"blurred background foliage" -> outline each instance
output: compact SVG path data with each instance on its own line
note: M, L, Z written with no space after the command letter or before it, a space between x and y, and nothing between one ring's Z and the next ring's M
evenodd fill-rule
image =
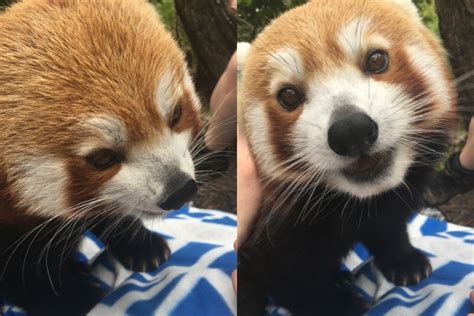
M177 15L174 0L149 0L150 3L152 3L160 14L162 21L178 42L180 46L186 54L190 68L194 71L196 71L196 66L193 62L195 59L192 48L189 42L189 40Z
M306 3L306 0L238 0L238 37L239 41L250 41L272 20L283 12L293 7Z
M238 37L239 41L252 41L255 37L269 22L282 13L296 6L306 3L306 0L238 0ZM438 18L436 13L434 0L413 0L415 4L416 4L425 23L431 30L439 35Z
M166 25L170 31L173 31L176 25L176 13L174 5L174 0L150 0L150 1L157 9L160 13L162 20Z
M435 2L434 0L413 0L413 1L418 8L420 14L426 26L431 30L438 35L439 35L439 21L438 17L436 13Z

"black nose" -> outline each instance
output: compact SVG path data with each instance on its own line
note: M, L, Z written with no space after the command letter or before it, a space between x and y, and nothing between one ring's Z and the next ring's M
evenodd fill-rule
M197 185L195 181L191 179L182 187L177 190L168 197L165 202L158 206L164 210L175 210L180 208L186 203L192 200L197 191Z
M342 156L355 156L368 151L378 138L378 125L367 115L361 112L348 111L344 114L340 112L335 116L334 121L330 127L328 133L328 142L331 149L338 154Z

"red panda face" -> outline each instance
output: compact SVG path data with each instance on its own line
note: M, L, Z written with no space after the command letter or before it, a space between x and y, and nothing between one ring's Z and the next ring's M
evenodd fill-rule
M299 184L323 183L333 189L361 198L373 196L402 185L408 169L417 163L418 156L426 151L432 135L447 133L452 125L455 95L450 72L442 50L437 41L410 10L401 6L404 1L339 1L322 0L314 1L288 12L273 22L255 41L246 58L242 81L241 101L244 126L260 172L266 180L289 180Z
M0 29L6 36L0 47L0 67L4 70L0 76L0 120L6 124L1 128L0 164L7 175L16 203L30 213L45 216L89 216L98 212L116 212L145 217L156 216L189 200L195 191L194 170L190 149L191 142L199 130L199 103L181 51L161 23L152 6L143 1L93 1L26 1L15 6L0 17Z

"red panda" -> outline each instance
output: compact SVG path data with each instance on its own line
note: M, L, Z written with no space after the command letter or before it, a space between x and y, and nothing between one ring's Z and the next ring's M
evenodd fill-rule
M243 66L239 95L239 126L247 137L263 189L262 205L257 219L248 238L239 245L239 287L238 308L241 315L262 315L267 294L295 315L361 315L368 309L367 303L341 284L347 275L340 271L340 264L355 243L361 241L375 258L375 263L388 280L398 285L414 285L430 275L431 267L426 256L409 243L405 224L412 212L422 206L421 193L428 174L448 144L455 122L456 96L451 72L443 48L435 37L422 23L415 6L410 0L386 1L314 0L279 16L263 31L240 58Z
M12 6L0 15L0 224L0 296L33 314L60 315L85 314L96 302L97 291L76 277L76 268L70 256L85 229L92 230L107 244L110 250L125 267L137 271L153 270L168 257L169 251L166 241L146 229L139 219L157 217L188 202L197 191L190 145L200 128L199 103L182 52L160 21L155 9L144 0L26 0Z

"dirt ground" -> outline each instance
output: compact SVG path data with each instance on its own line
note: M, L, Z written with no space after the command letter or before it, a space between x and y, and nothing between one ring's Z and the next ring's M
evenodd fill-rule
M474 227L474 189L462 195L458 195L445 204L438 207L445 217L447 221L453 223L465 226Z

